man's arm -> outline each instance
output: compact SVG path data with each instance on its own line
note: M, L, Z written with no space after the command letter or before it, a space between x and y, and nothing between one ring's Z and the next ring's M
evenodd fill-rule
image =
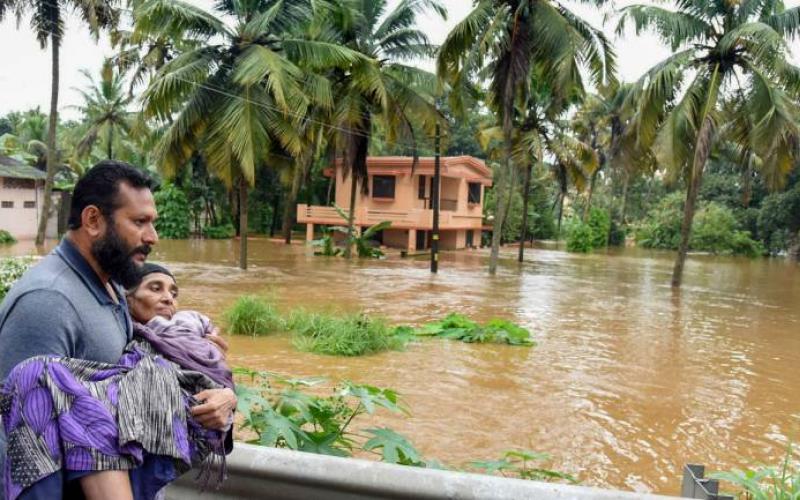
M71 356L73 352L75 331L80 321L71 303L60 293L48 290L34 290L20 297L6 316L4 323L0 328L0 380L4 380L17 364L31 357L42 355Z

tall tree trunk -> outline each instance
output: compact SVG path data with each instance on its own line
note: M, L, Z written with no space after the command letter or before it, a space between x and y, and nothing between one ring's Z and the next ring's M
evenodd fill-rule
M698 139L695 148L692 169L688 181L686 201L684 209L684 216L681 228L681 239L671 281L671 285L676 288L681 286L683 272L686 258L688 251L694 214L696 209L696 203L703 176L704 167L710 152L712 135L714 129L713 120L710 116L706 115L698 135Z
M248 211L248 185L244 176L240 176L239 193L239 214L240 252L240 260L239 264L241 269L246 270L247 268L247 257Z
M278 226L278 214L280 207L280 198L279 193L276 192L273 197L272 212L272 217L270 227L270 239L274 236Z
M335 183L336 175L335 170L329 181L327 191L326 206L330 206L332 202L332 200L333 188Z
M564 200L565 196L564 193L559 193L557 200L558 211L557 220L557 228L556 239L558 242L561 238L562 221L563 215L563 210Z
M524 258L524 249L527 238L528 202L529 204L531 174L533 169L533 163L532 161L525 173L523 192L523 205L522 224L518 257L518 262L523 262Z
M753 158L752 154L748 156L747 164L743 176L742 206L745 208L749 207L752 197L752 187L753 165Z
M295 169L293 174L292 185L284 206L283 215L283 224L282 228L284 240L286 244L291 244L291 233L294 217L296 210L295 203L300 189L305 178L306 171L312 160L306 158L306 155L301 155Z
M113 124L109 124L108 143L107 149L108 159L112 160L113 158Z
M589 188L587 195L587 199L583 215L583 222L587 221L590 212L595 185L597 176L599 169L597 169L591 174Z
M513 181L510 181L508 187L508 192L507 194L505 208L502 220L503 220L503 224L501 228L501 234L500 245L502 246L506 244L506 242L503 233L503 227L507 224L508 220L508 216L512 202L515 187Z
M355 230L354 226L355 216L355 211L357 188L357 179L353 168L350 173L351 176L351 183L349 207L348 218L348 223L347 240L345 245L344 256L346 258L351 258L352 252L352 244L351 244Z
M56 155L57 151L56 130L58 117L59 73L59 66L60 36L57 26L60 15L59 1L54 1L52 6L53 12L50 19L51 49L52 60L51 65L52 76L51 85L51 96L48 135L47 141L48 145L46 176L40 218L35 243L40 246L44 243L52 202L52 195L56 166Z
M620 219L621 224L625 226L626 215L629 193L630 175L627 171L624 172L623 197Z
M493 223L493 232L492 236L489 266L489 272L492 276L496 273L497 263L499 256L499 251L502 229L504 221L505 207L506 203L504 193L504 185L507 180L504 175L496 187L496 214Z
M237 237L241 235L240 230L241 225L240 208L240 192L233 189L229 189L229 195L230 207L234 221L234 225L236 229L236 235Z

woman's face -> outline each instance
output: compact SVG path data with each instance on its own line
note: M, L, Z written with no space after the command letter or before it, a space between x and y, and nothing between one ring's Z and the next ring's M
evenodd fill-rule
M140 323L145 324L157 315L169 319L175 314L177 307L178 288L173 278L163 273L152 273L145 276L143 280L139 285L128 297L128 303L131 316Z

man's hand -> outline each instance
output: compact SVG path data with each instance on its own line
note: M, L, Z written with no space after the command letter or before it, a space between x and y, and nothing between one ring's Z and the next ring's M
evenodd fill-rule
M224 358L226 359L229 346L228 342L219 335L219 331L215 326L211 333L205 337L209 341L215 345L220 351Z
M218 430L222 430L230 423L233 410L236 409L237 399L234 392L228 388L222 389L210 389L202 391L193 397L202 403L193 407L190 410L193 417L204 427L208 429Z

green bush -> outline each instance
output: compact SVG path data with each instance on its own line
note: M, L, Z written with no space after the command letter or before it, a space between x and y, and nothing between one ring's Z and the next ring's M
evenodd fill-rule
M236 335L245 335L260 336L283 330L285 326L283 319L273 304L263 298L251 295L240 297L224 314L224 319L228 333Z
M8 231L0 229L0 244L9 244L16 243L17 241Z
M591 242L592 248L602 248L607 245L608 237L611 227L611 219L609 215L606 211L596 208L591 208L587 223L590 228L592 233Z
M382 318L374 318L362 313L354 314L337 315L322 313L313 313L301 309L291 312L287 323L289 330L293 331L293 344L298 350L330 355L356 356L390 350L400 350L405 347L406 337L396 334Z
M715 202L701 203L694 217L689 245L691 250L709 252L717 254L735 254L753 256L763 255L765 251L762 245L751 237L750 232L740 230L740 224L731 209ZM666 197L653 209L649 213L647 218L640 224L635 233L637 244L646 248L677 249L680 242L680 234L683 217L683 208L684 202L682 193L672 193Z
M32 259L28 258L2 258L0 261L0 301L2 301L12 286L24 273L32 264Z
M759 236L763 239L768 250L774 254L787 250L791 244L795 243L797 238L800 238L800 199L800 181L794 187L782 193L771 194L763 200L757 221Z
M202 229L202 233L205 238L212 239L229 239L234 237L236 232L234 226L230 223L216 226L204 226Z
M577 219L575 219L567 223L567 236L566 247L569 252L589 252L593 249L594 235L591 227L587 224Z
M800 496L800 466L798 466L798 458L790 445L784 459L778 466L760 466L754 469L741 470L735 469L730 471L711 474L710 478L726 481L740 490L740 498L754 499L789 500L797 500Z
M616 223L618 222L611 220L611 227L608 240L608 244L611 246L624 246L626 239L626 234L625 229L621 226Z
M190 233L190 207L186 196L183 191L172 185L166 183L159 191L154 194L158 216L155 222L155 227L160 237L167 239L185 239L189 237Z

